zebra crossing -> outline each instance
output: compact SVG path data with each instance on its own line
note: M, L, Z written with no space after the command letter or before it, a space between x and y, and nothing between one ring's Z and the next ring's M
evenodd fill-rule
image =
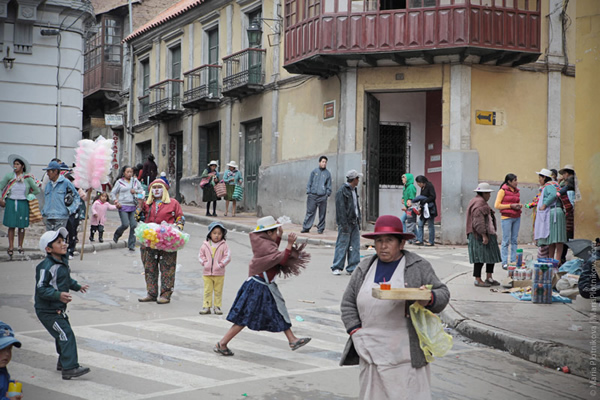
M195 316L121 322L73 327L78 341L79 363L92 369L90 374L72 381L63 381L59 372L55 370L57 358L53 339L43 330L18 333L23 347L15 352L9 369L12 376L24 383L24 392L41 393L48 389L47 398L61 398L65 396L84 399L131 399L167 398L200 389L219 387L223 385L333 370L337 368L347 337L339 316L339 305L298 311L290 310L294 333L299 337L310 336L314 339L299 351L292 352L283 333L256 332L245 329L228 345L235 353L235 357L223 357L213 353L213 347L231 325L223 316ZM301 315L300 321L293 319L297 315ZM116 381L128 383L115 385Z

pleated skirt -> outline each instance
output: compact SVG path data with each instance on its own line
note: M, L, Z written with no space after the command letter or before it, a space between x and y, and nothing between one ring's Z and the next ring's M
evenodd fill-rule
M484 245L481 238L478 239L476 235L470 233L468 236L468 244L469 262L472 264L478 263L491 264L501 262L501 255L496 235L488 235L489 240L488 243Z
M552 207L550 210L549 221L550 219L550 232L548 238L538 239L537 242L537 246L544 246L557 243L563 243L567 242L567 232L566 219L564 211L561 207Z
M29 227L29 202L26 200L14 200L9 198L5 198L6 204L3 220L3 225L10 228L25 228Z

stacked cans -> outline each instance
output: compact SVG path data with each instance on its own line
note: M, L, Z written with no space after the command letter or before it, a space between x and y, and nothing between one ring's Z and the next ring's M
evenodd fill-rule
M552 285L553 267L552 263L541 262L539 261L534 264L533 272L532 293L532 303L552 304Z

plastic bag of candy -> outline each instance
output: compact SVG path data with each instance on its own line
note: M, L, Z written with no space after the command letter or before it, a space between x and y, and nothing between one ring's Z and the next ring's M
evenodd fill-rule
M180 230L175 227L164 222L163 221L160 225L155 223L138 223L134 233L142 246L149 247L153 249L161 250L169 252L174 252L179 250L184 247L189 240L189 234L181 232Z

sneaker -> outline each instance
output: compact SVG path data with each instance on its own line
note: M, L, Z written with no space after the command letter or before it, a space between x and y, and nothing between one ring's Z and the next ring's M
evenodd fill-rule
M170 299L165 298L163 297L159 297L156 301L157 304L166 304L170 303Z
M67 370L62 370L62 379L65 380L69 380L72 378L79 377L86 374L90 372L90 368L79 366L79 367Z
M69 255L68 257L70 261L71 260L74 258L73 255Z
M332 272L333 275L341 275L341 270L337 269L333 269Z
M223 313L220 308L221 307L216 307L215 305L214 310L214 314L217 315L222 315Z
M309 230L303 229L302 229L300 233L309 233Z
M206 307L205 307L200 311L199 312L200 315L204 315L211 314L211 312L210 308Z
M503 270L507 270L508 269L508 265L507 264L503 264L502 267Z
M135 248L130 248L128 249L130 252L134 252L135 250Z

